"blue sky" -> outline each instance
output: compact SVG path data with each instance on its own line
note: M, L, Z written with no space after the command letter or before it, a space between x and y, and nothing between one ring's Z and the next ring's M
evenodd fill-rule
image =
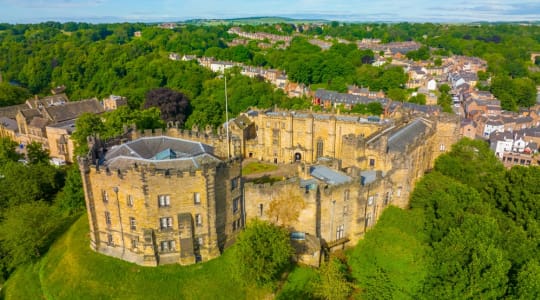
M320 18L347 21L411 21L422 22L426 21L445 22L490 21L540 21L540 0L456 0L452 1L428 0L272 0L184 0L177 1L167 0L149 0L143 1L129 0L0 0L0 22L18 23L39 22L51 20L56 21L115 22L123 21L134 22L175 21L197 18L230 18L256 16L283 16L299 18Z

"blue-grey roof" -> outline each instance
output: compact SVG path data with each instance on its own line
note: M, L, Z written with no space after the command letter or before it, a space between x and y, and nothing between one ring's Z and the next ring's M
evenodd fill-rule
M191 169L198 169L204 164L208 163L219 162L220 160L213 156L213 148L205 144L182 139L162 136L156 137L147 137L138 139L113 148L106 153L104 165L114 169L123 169L134 164L149 164L153 165L158 169L180 169L184 170Z
M388 99L384 98L369 98L365 96L362 96L326 90L324 89L317 89L315 96L317 98L323 100L331 101L333 103L338 103L354 105L355 104L367 104L373 102L378 102L384 106L388 103Z
M427 128L429 127L423 119L419 118L412 122L406 126L400 129L391 135L388 140L388 152L402 152L406 150L407 145L413 142L417 138L421 136L425 133Z
M310 167L310 174L314 177L329 184L336 185L346 183L352 181L352 178L341 172L334 170L322 165L318 165Z
M371 183L375 181L377 177L377 171L375 170L368 170L364 171L361 171L360 173L361 179L361 183L362 185L366 185Z

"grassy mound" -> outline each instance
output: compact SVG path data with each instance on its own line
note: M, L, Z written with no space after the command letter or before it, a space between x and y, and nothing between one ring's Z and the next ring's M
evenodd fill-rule
M232 263L229 250L222 256L206 263L187 266L174 265L155 267L144 267L99 254L89 249L88 226L87 216L83 215L51 248L47 254L36 264L19 268L5 284L4 293L6 299L174 299L256 299L268 296L269 291L247 287L232 276Z

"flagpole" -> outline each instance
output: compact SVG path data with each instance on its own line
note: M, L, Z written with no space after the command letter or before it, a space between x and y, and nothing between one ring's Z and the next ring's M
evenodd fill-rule
M222 71L224 71L225 83L225 100L226 118L226 129L227 147L227 151L228 159L230 159L230 150L229 131L229 127L228 108L228 104L227 87L227 83L225 70Z

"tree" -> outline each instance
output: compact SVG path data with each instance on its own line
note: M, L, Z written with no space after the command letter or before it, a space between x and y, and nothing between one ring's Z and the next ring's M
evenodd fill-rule
M336 300L347 299L353 289L353 285L347 279L347 268L338 258L332 258L327 262L323 263L317 273L317 278L313 283L313 293L317 298L329 300Z
M23 103L27 99L31 96L28 90L21 87L11 85L6 82L0 82L0 107L14 105Z
M540 266L538 261L534 260L530 260L526 265L525 264L518 274L518 280L516 290L516 296L520 299L540 299Z
M391 206L384 211L374 228L367 233L365 239L361 240L355 248L348 256L348 260L352 274L362 291L361 298L370 299L394 299L419 298L426 276L427 278L430 263L429 248L425 241L423 232L424 218L421 211L407 211Z
M67 173L65 184L61 192L57 194L55 201L55 205L59 208L59 210L69 215L84 210L85 206L85 201L81 175L79 168L77 164L72 164Z
M149 91L146 96L146 100L143 107L146 109L153 107L157 107L161 113L161 119L166 122L172 121L175 122L179 122L179 125L182 126L191 112L190 102L186 95L169 88L158 88Z
M536 98L537 94L536 85L532 79L528 78L517 78L512 81L514 98L516 99L517 104L521 107L529 107L533 106L536 102Z
M28 162L31 164L45 163L49 163L49 151L43 148L42 144L37 142L31 142L27 147L27 154Z
M8 161L15 161L20 160L21 156L20 154L16 152L17 143L8 138L2 137L0 137L0 165L1 165Z
M243 232L239 234L233 253L236 264L238 275L247 282L252 282L258 285L264 285L270 283L278 277L290 263L291 258L293 251L289 238L289 233L285 229L264 221L254 220L247 224L246 228Z
M3 215L3 220L0 224L0 245L7 255L4 259L7 260L7 265L12 268L16 266L36 259L43 255L54 238L53 232L58 228L60 218L55 210L49 205L42 201L37 201L14 206L5 211Z
M399 88L392 88L388 90L387 95L391 100L403 102L406 100L407 100L407 91L403 89Z
M426 103L426 95L422 94L418 94L415 96L413 96L408 99L408 102L413 103L419 104L421 105L425 105Z
M84 113L76 120L75 124L76 130L73 132L72 137L75 142L76 147L74 152L78 155L85 155L88 151L87 137L91 136L99 136L105 132L105 127L101 118L97 115L89 113Z
M463 224L457 228L452 228L447 236L439 242L434 244L434 263L425 287L429 299L455 299L460 298L471 299L486 298L493 299L502 297L506 294L508 278L507 274L510 268L511 264L505 256L504 252L499 246L502 241L502 236L495 219L485 216L467 214L464 219Z

